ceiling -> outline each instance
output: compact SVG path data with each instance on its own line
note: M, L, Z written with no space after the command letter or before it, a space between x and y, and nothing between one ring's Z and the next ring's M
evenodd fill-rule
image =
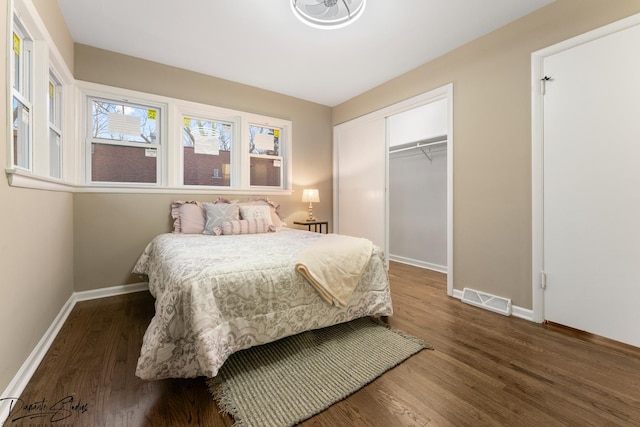
M345 28L330 30L317 29L304 25L293 14L288 0L58 0L74 41L80 43L177 67L281 93L328 106L335 106L537 9L554 0L369 0L360 19Z

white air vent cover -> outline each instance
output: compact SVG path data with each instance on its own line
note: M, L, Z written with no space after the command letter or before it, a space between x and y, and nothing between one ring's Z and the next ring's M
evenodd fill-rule
M489 310L503 315L510 316L511 314L511 300L509 299L489 294L467 288L463 288L462 302Z

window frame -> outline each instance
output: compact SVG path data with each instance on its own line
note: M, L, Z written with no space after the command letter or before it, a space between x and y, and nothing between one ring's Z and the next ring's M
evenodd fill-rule
M74 79L72 74L31 0L10 0L6 27L8 42L6 47L9 58L7 62L8 74L5 82L7 91L6 104L9 112L13 111L14 98L29 107L29 137L27 142L29 163L18 163L14 161L13 132L13 114L9 113L6 118L7 133L5 170L9 186L57 191L72 192L77 181L75 151L80 148L73 137L67 141L65 135L73 135L71 124L75 121ZM57 129L63 138L60 153L62 160L59 171L60 178L51 177L48 90L50 73L54 74L61 86L60 125ZM16 56L13 50L13 33L19 36L21 49L28 49L28 55L21 58L27 61L27 67L18 64L18 84L14 84L16 77ZM28 99L25 99L25 93L14 96L18 91L15 86L29 84L27 91ZM29 40L24 42L25 37Z
M240 149L240 132L241 122L238 116L231 115L226 111L212 107L208 108L202 104L198 106L194 105L187 106L179 104L176 110L180 126L180 136L178 157L179 161L177 183L181 187L192 189L219 190L230 190L235 188L239 180L238 170L240 169L239 158L238 153ZM185 170L184 145L183 142L184 122L185 118L194 119L199 119L206 121L228 123L232 124L232 131L230 153L230 186L225 186L190 184L185 184L184 180Z
M55 179L63 179L64 175L64 151L63 122L64 104L63 87L59 79L53 69L50 69L49 76L48 105L47 114L49 134L50 139L53 132L57 135L59 148L58 147L57 158L54 163L51 149L52 141L49 139L49 177ZM58 173L56 175L52 174L55 169Z
M33 130L34 124L33 103L34 81L34 47L33 38L26 28L21 19L14 13L12 17L12 23L9 33L11 37L11 50L10 67L11 71L8 81L8 85L10 89L9 111L14 111L15 101L24 108L20 110L23 117L25 109L27 113L25 142L23 147L13 141L20 133L14 134L14 122L17 118L20 124L25 122L17 117L13 120L13 114L9 115L9 123L10 141L8 145L8 167L27 172L32 172L34 163Z
M274 186L254 184L251 183L251 177L249 177L249 184L251 188L261 189L282 188L284 181L286 166L284 161L284 157L286 153L286 147L283 146L281 139L286 139L285 129L277 124L269 123L261 123L249 122L247 128L249 139L248 155L249 159L249 170L251 167L251 159L260 159L271 160L280 162L279 171L279 178L280 186ZM274 131L274 138L276 137L275 132L277 129L278 133L278 154L276 155L253 153L251 151L251 143L250 138L251 136L250 127L257 127L271 129ZM254 143L254 149L255 147L255 141Z
M109 192L158 193L207 194L260 195L289 195L293 194L291 145L292 121L259 115L195 102L82 81L76 81L83 117L78 126L80 138L84 141L82 152L78 157L82 171L78 184L82 192ZM162 183L157 185L149 184L127 183L118 184L101 182L92 184L88 177L88 146L87 142L90 114L90 108L87 99L91 97L112 100L123 100L143 105L163 105L164 109L162 152L164 157L161 164ZM190 117L223 122L233 122L235 126L231 168L231 186L184 185L184 155L182 134L184 117ZM289 157L283 156L282 163L283 169L281 186L277 188L271 187L253 186L249 185L249 144L248 123L264 126L274 126L282 129L282 141L280 146Z
M165 166L166 124L166 105L144 99L125 98L106 94L84 94L85 113L83 122L85 139L83 168L84 172L84 184L91 186L110 187L163 187L165 182L164 175ZM149 110L155 110L158 116L156 128L160 134L155 143L148 143L119 140L114 140L92 136L91 131L93 120L93 104L95 100L116 104L126 105L130 107L145 108ZM156 181L152 183L137 182L93 181L92 176L92 151L93 144L109 145L113 146L155 149L156 155Z

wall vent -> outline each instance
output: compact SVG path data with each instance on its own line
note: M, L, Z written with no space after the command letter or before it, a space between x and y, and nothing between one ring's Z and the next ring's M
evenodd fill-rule
M510 316L512 308L511 300L509 299L489 294L468 288L464 288L461 300L462 302L489 310L503 315Z

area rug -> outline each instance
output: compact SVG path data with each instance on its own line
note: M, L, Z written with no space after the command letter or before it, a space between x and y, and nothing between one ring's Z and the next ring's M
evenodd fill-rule
M306 332L271 343L250 348L233 354L225 363L215 378L209 380L209 387L221 410L234 418L234 427L278 427L294 425L316 414L360 389L387 371L423 349L432 348L416 338L390 328L369 318L363 318L327 328Z

